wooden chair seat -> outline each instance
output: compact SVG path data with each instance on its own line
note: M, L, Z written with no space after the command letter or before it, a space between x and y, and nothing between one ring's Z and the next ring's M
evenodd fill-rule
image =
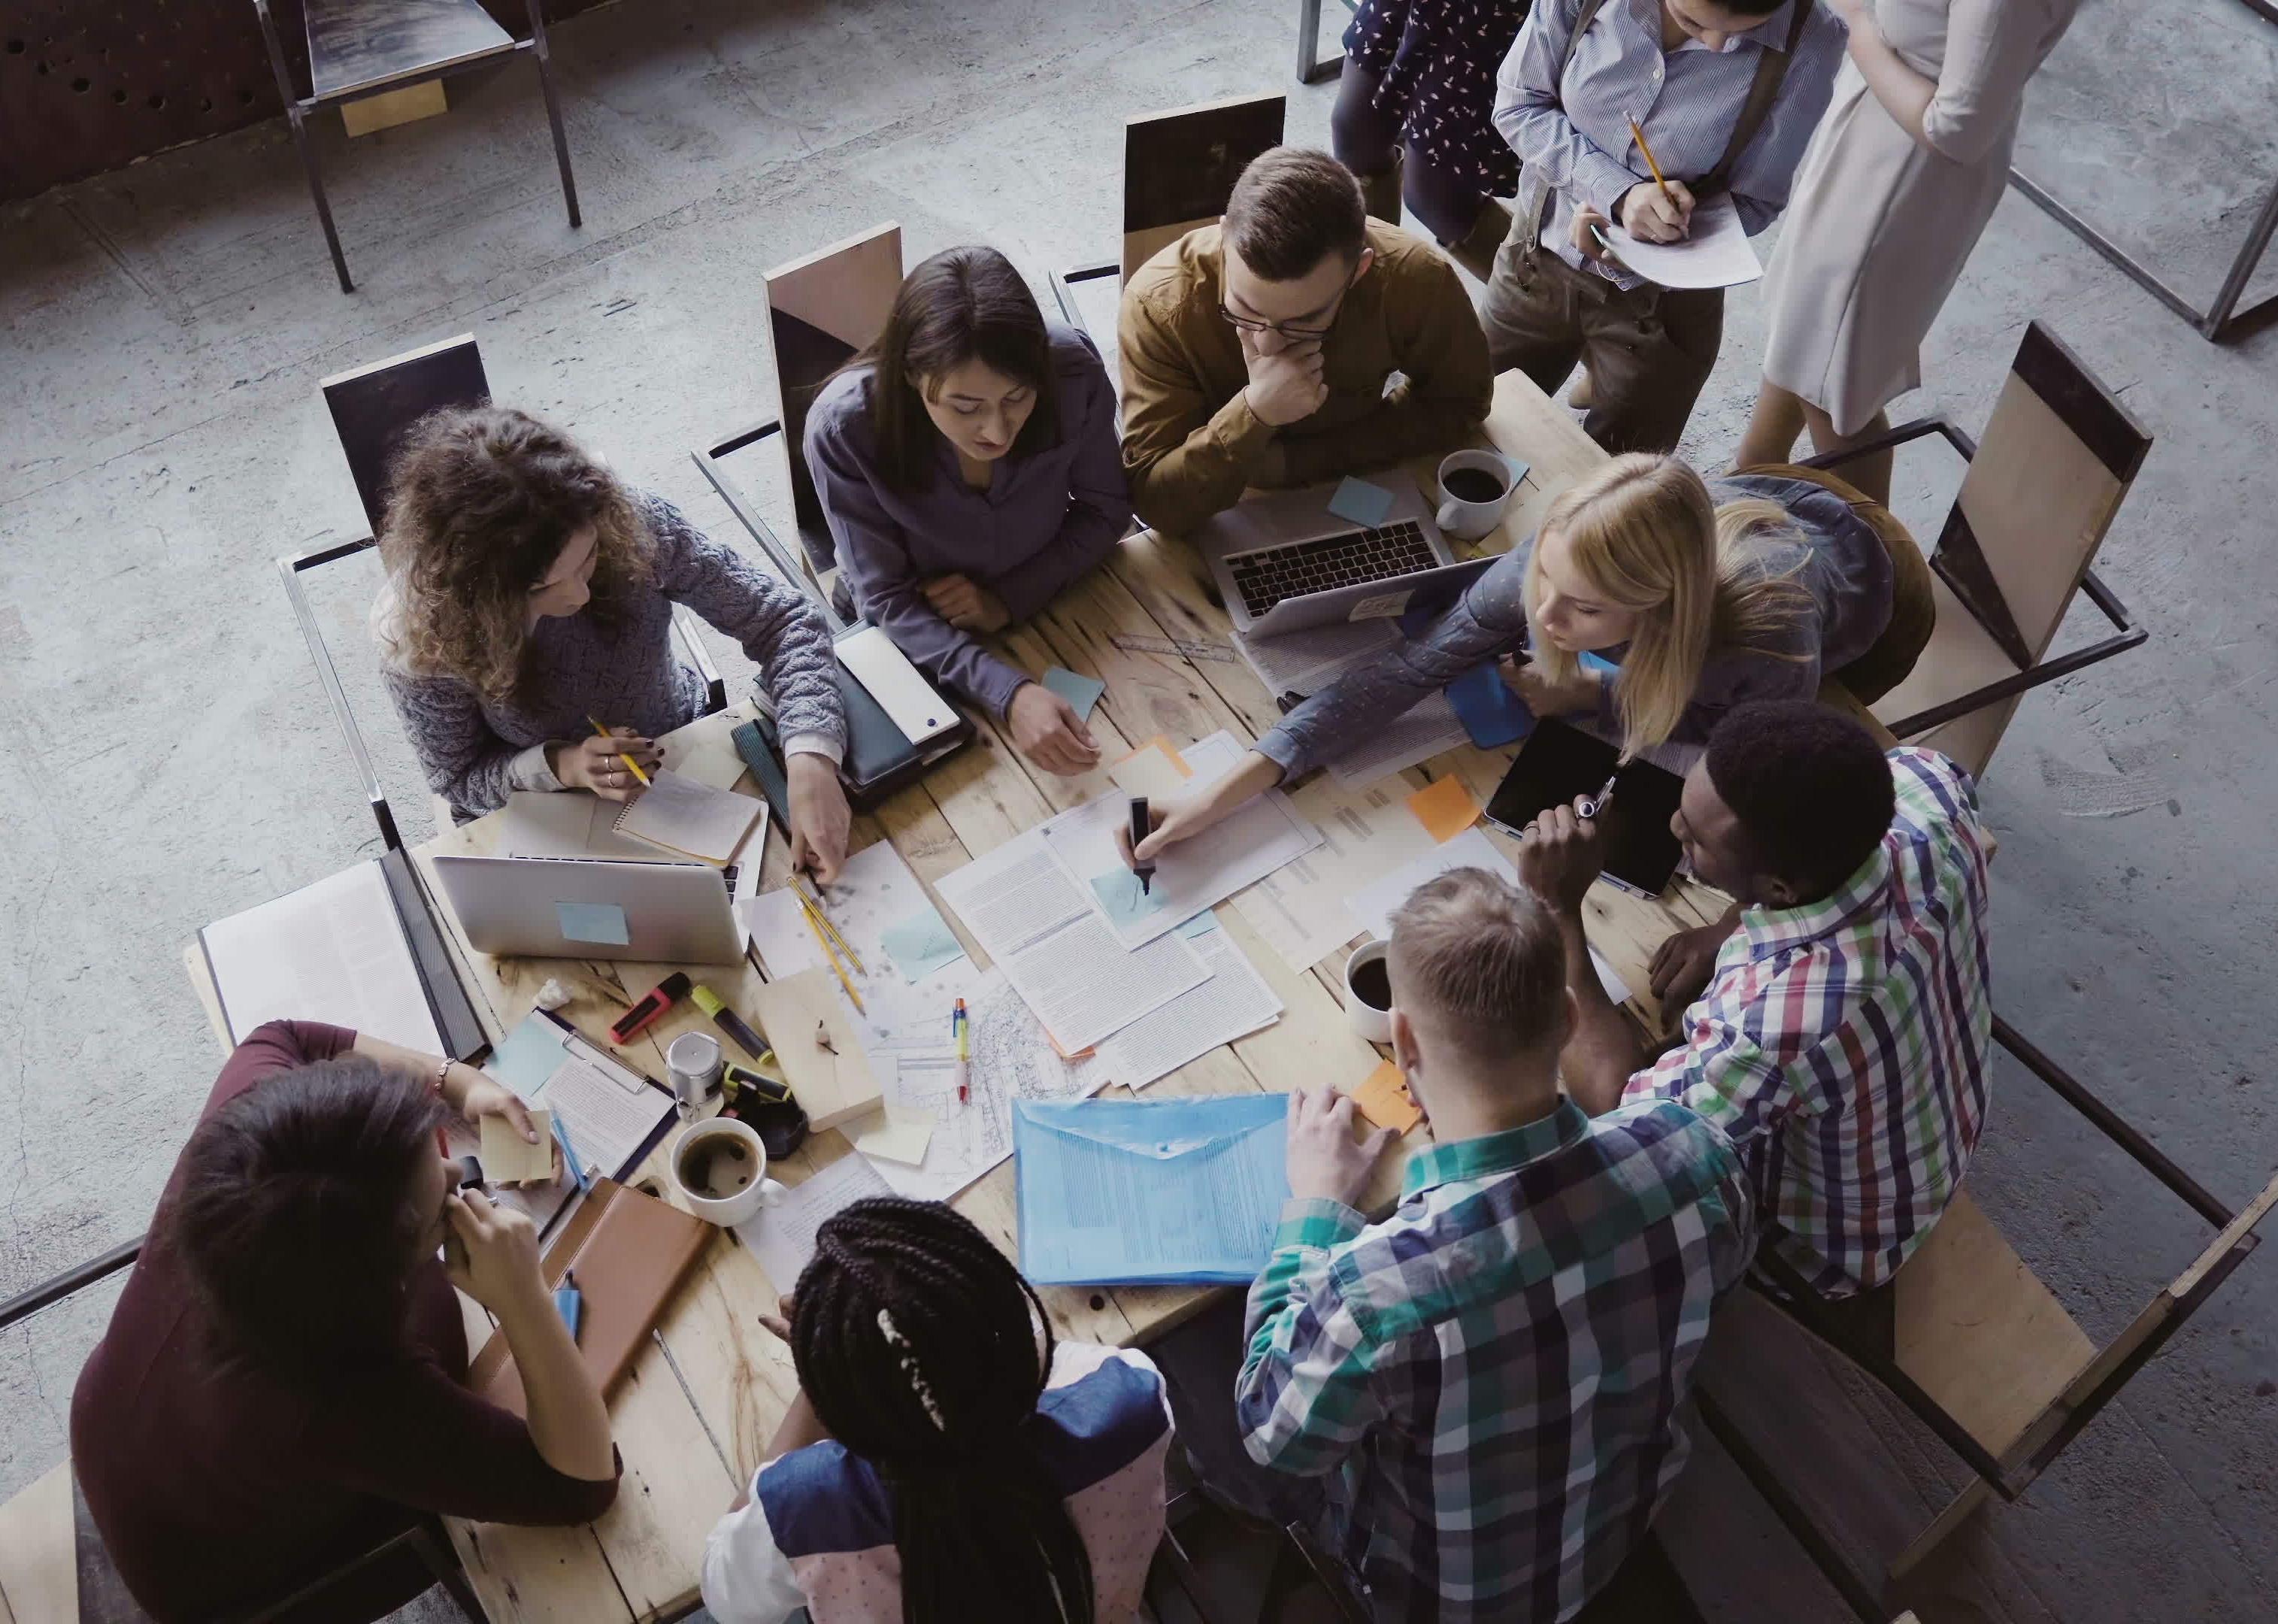
M1956 699L2017 672L2017 665L1940 577L1932 578L1937 612L1933 634L1908 677L1871 708L1877 717L1887 724ZM1982 774L2018 702L2014 696L1971 712L1903 742L1927 746L1953 758L1975 776Z
M71 1624L79 1618L73 1487L69 1460L62 1462L0 1506L0 1624Z
M1964 1190L1958 1191L1930 1234L1900 1269L1893 1282L1894 1356L1897 1366L1991 1454L2001 1458L2060 1397L2096 1356L2095 1345Z
M312 96L320 101L368 93L389 84L513 50L516 40L474 0L304 0Z

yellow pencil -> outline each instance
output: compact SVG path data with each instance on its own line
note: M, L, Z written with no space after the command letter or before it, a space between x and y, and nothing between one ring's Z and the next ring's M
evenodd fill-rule
M800 882L799 877L794 873L792 884L794 893L804 908L838 946L858 973L867 974L867 966L825 912L819 893L810 896Z
M649 777L633 760L629 754L619 752L620 759L645 787L652 783ZM598 735L605 739L615 737L610 731L589 714L588 719Z
M808 926L824 952L845 992L859 1013L867 1014L862 1000L852 985L846 973L813 914L803 915Z
M1641 154L1645 158L1662 195L1673 203L1674 199L1669 190L1667 183L1647 143L1640 122L1632 117L1628 120L1636 142Z

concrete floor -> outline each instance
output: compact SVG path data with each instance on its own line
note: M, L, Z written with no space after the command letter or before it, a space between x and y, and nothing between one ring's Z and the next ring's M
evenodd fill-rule
M647 0L575 19L554 35L587 226L567 228L529 70L461 83L452 116L348 144L334 125L320 136L358 294L336 291L282 125L244 132L0 211L0 1295L138 1232L209 1082L217 1055L179 957L200 924L335 869L375 844L270 560L363 525L314 385L324 374L462 330L478 336L497 395L562 421L710 525L727 523L684 450L771 398L753 274L887 217L902 222L908 257L986 238L1033 276L1113 250L1123 116L1265 88L1288 91L1292 137L1324 142L1332 89L1294 85L1289 1L784 0ZM1984 789L2002 846L1994 885L1999 1007L2229 1201L2244 1201L2278 1166L2278 1092L2260 1029L2274 938L2267 809L2278 800L2277 554L2278 333L2216 349L2013 193L1927 346L1923 409L1980 424L2027 319L2050 321L2160 437L2100 567L2154 629L2151 647L2028 700ZM2278 1615L2278 1263L2256 1257L2030 1495L1984 1524L2007 1613L2090 1623L2152 1616L2244 1622ZM2025 161L2205 298L2278 163L2268 110L2278 34L2232 0L2093 0L2032 97ZM2203 1244L2203 1229L2006 1064L1973 1188L2094 1335L2109 1335ZM70 1386L111 1303L100 1291L0 1339L0 1495L59 1459ZM1709 463L1730 451L1754 393L1762 311L1743 292L1686 448ZM1808 1584L1732 1584L1714 1617L1830 1619L1834 1604ZM1928 452L1901 470L1901 511L1932 531L1952 479ZM1727 1514L1750 1559L1778 1544L1759 1508Z

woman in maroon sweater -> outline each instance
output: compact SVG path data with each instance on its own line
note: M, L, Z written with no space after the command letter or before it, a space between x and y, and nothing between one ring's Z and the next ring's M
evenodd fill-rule
M144 1250L73 1398L73 1470L112 1561L137 1599L160 1624L246 1612L287 1596L427 1513L533 1525L590 1521L613 1502L619 1469L601 1398L541 1283L530 1221L458 1189L434 1132L448 1113L530 1123L513 1095L478 1071L316 1023L272 1022L255 1031L227 1061L158 1204ZM466 1390L467 1347L455 1283L492 1311L507 1337L529 1393L528 1423ZM350 1606L327 1605L327 1620L376 1619L425 1586L424 1574L373 1572Z

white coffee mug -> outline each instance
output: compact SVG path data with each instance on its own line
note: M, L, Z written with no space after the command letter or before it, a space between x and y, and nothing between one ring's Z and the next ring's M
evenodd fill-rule
M1348 958L1344 974L1346 987L1345 1008L1349 1023L1361 1037L1373 1043L1390 1043L1388 967L1387 963L1388 942L1373 938L1354 951ZM1361 991L1364 984L1386 1001L1380 1006Z
M1472 540L1482 538L1501 524L1517 482L1510 463L1498 452L1484 449L1467 449L1449 454L1438 467L1437 483L1443 499L1436 513L1436 523L1442 532L1457 540ZM1502 487L1498 495L1487 501L1466 500L1449 493L1449 474L1468 470L1493 479Z
M780 1184L766 1176L768 1155L755 1130L734 1118L715 1117L691 1124L680 1139L669 1161L673 1184L687 1209L699 1217L723 1228L744 1222L778 1203L786 1192Z

